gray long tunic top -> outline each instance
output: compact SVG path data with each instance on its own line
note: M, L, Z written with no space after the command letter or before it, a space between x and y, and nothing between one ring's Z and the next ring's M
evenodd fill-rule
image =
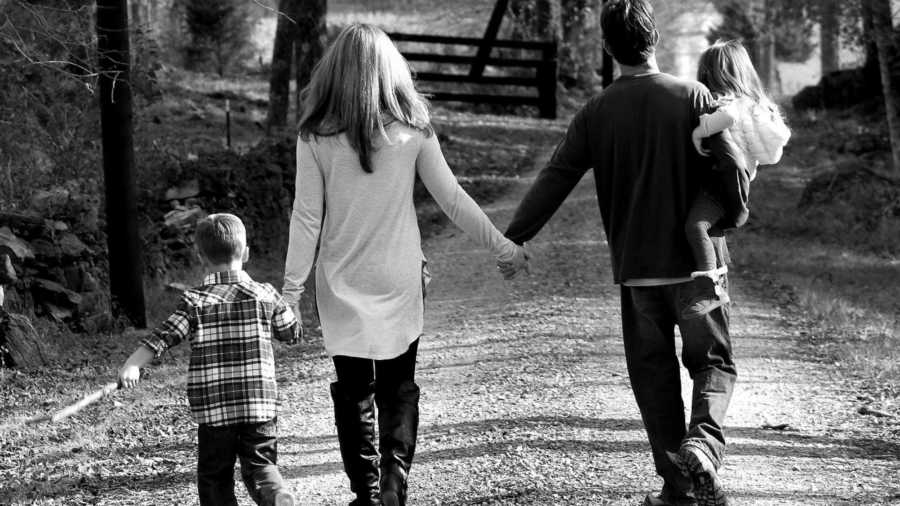
M296 192L291 220L283 296L293 308L301 295L304 283L314 263L317 242L321 241L316 268L316 295L326 351L331 356L340 355L381 360L399 356L422 334L424 309L421 280L423 255L413 198L413 186L417 173L440 207L454 223L500 260L510 260L516 255L516 246L502 235L478 206L459 185L443 156L437 138L395 122L386 127L389 142L382 141L372 158L373 173L365 173L344 134L298 140Z

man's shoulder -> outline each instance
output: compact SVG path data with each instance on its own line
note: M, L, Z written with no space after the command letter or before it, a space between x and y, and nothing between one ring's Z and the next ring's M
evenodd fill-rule
M659 79L657 80L658 84L674 90L681 90L688 94L708 93L707 87L698 81L691 79L687 79L664 73L660 73Z
M591 97L586 104L586 108L595 107L609 100L615 102L630 94L645 94L650 89L665 91L671 94L685 96L695 96L709 92L703 84L695 80L682 78L669 74L660 72L653 74L651 78L629 79L618 78L613 84Z

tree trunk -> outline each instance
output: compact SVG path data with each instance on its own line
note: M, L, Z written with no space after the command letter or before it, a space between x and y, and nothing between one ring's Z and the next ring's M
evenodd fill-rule
M763 4L764 14L764 29L758 36L758 55L757 68L759 76L765 89L771 93L776 92L777 80L776 74L777 72L775 50L774 15L774 9L772 0L766 0Z
M271 64L269 102L267 121L267 128L270 132L273 127L282 127L286 125L290 98L290 83L294 41L296 37L295 33L297 29L296 21L300 16L298 7L302 4L302 0L281 0L279 4L279 10Z
M521 40L562 40L561 7L560 0L511 0L510 5L510 12L514 21L512 37Z
M822 7L822 13L820 21L820 40L821 62L821 71L822 75L835 71L840 69L840 7L837 0L823 0Z
M142 7L142 3L137 0L132 0L130 4L130 22L132 27L136 27L140 28L142 23L144 22L141 11Z
M881 87L881 82L880 69L877 46L875 42L874 27L871 10L868 5L864 2L861 10L863 41L865 52L865 60L863 66L863 76L867 89L872 90L876 93L880 93Z
M560 75L568 75L573 77L577 85L589 90L595 83L597 75L597 70L601 68L603 55L602 42L599 26L599 12L602 6L601 0L562 0L561 7L561 20L563 41L560 47Z
M896 64L898 54L894 34L891 0L863 0L863 6L871 17L874 37L877 51L890 140L892 152L893 172L900 173L900 109L900 84L892 75L892 66Z
M298 20L298 27L294 53L295 63L296 98L296 120L298 123L302 115L301 92L309 82L314 66L323 55L327 42L327 28L326 24L327 0L304 0L302 14Z
M126 316L138 327L146 327L146 320L142 276L142 261L140 237L138 232L134 164L132 116L133 118L130 78L130 57L127 0L97 0L97 25L99 65L99 92L103 154L110 287L114 312Z

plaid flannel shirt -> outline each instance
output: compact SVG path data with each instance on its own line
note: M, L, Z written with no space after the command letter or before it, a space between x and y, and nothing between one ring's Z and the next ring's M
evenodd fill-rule
M208 274L202 285L185 291L177 310L142 343L154 351L158 357L168 349L187 339L191 346L187 391L192 414L196 423L217 426L268 421L277 415L278 403L272 338L292 344L299 340L300 326L291 310L271 285L254 282L243 270Z

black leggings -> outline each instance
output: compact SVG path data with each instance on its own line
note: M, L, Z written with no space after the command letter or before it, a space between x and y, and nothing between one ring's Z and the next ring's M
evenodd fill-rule
M376 398L383 398L385 394L389 395L397 392L401 384L406 381L413 382L414 380L417 351L419 341L417 338L409 347L407 351L395 358L383 360L376 360L337 355L332 357L337 377L337 382L344 391L363 398L369 391L370 386L374 381L375 385Z

